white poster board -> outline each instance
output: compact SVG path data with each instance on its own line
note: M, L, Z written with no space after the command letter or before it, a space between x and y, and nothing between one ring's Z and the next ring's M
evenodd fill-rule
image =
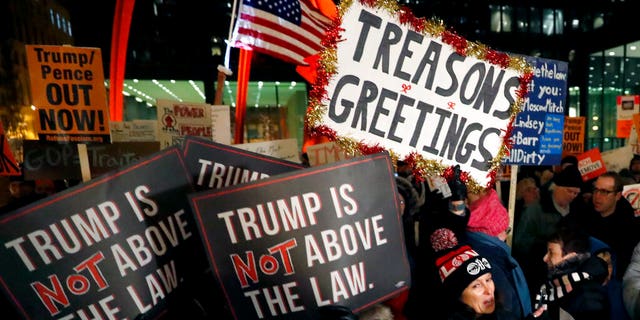
M299 150L296 139L282 139L280 140L276 140L259 142L242 144L234 144L233 147L239 148L244 150L262 154L294 162L300 163Z
M444 32L438 35L430 34L427 29L417 30L409 21L407 12L392 12L379 2L371 6L357 0L345 5L342 11L339 41L335 42L336 73L327 77L326 92L318 105L311 104L307 117L312 122L310 127L325 133L335 133L336 140L345 139L354 144L366 145L370 151L382 148L397 155L400 160L417 154L430 163L424 167L444 169L458 164L478 185L485 186L493 183L492 175L506 154L505 138L517 107L527 87L521 80L528 66L525 62L518 63L506 54L493 51L474 55L472 51L450 45L451 39L444 41L443 36L453 35ZM512 64L525 67L512 69ZM402 13L407 20L402 22Z

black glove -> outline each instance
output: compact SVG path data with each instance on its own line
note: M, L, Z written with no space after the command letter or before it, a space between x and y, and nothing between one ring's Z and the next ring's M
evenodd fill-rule
M338 305L329 305L323 306L318 308L319 315L321 320L357 320L360 318L347 307Z
M452 201L465 200L467 197L467 188L465 184L461 179L461 173L460 166L456 165L453 169L453 174L452 178L448 182L448 184L452 194L450 200Z

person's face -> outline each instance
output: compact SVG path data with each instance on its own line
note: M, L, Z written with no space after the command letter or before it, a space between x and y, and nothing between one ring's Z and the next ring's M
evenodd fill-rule
M565 260L577 254L573 252L566 254L564 254L562 250L562 246L560 243L552 242L547 242L547 252L543 258L543 260L549 268L556 266Z
M405 202L405 198L403 196L399 191L398 194L398 198L400 202L400 214L403 215L405 211L406 206Z
M630 167L630 171L631 171L636 174L640 173L640 161L633 161Z
M525 186L525 189L522 195L523 202L526 204L530 204L535 202L539 200L540 196L540 192L539 188L534 184L536 183L530 183Z
M574 187L556 186L554 190L554 199L559 206L563 207L567 207L577 196L580 192L580 188Z
M592 201L595 210L599 213L604 214L609 214L615 211L616 204L621 196L620 192L615 191L615 182L613 178L609 177L600 177L595 181L593 190Z
M495 308L495 300L494 296L495 288L491 273L488 273L481 276L469 284L461 294L461 301L473 309L476 314L490 314L494 312Z

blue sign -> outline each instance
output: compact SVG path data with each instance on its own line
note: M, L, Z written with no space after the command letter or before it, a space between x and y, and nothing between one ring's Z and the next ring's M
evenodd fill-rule
M530 84L529 92L522 106L522 110L516 117L512 134L513 144L508 157L503 160L503 164L516 165L556 165L561 163L563 130L566 105L567 80L568 72L568 63L561 61L525 56L525 60L533 67L534 77Z

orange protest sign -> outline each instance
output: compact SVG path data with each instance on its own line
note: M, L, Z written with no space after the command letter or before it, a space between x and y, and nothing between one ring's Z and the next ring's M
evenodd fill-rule
M89 48L66 46L26 45L26 53L29 72L33 104L37 109L37 121L36 126L40 140L74 142L89 142L108 143L110 139L108 106L104 78L101 52L99 48Z
M9 145L1 122L0 124L0 143L2 151L2 154L0 162L0 175L5 176L17 176L21 175L20 169L14 157Z
M585 117L565 117L564 125L563 140L563 151L562 156L564 157L568 155L576 155L580 154L584 152L585 128Z
M587 181L597 177L606 172L606 168L600 152L599 148L593 148L577 156L578 160L578 168L582 176L583 181Z

